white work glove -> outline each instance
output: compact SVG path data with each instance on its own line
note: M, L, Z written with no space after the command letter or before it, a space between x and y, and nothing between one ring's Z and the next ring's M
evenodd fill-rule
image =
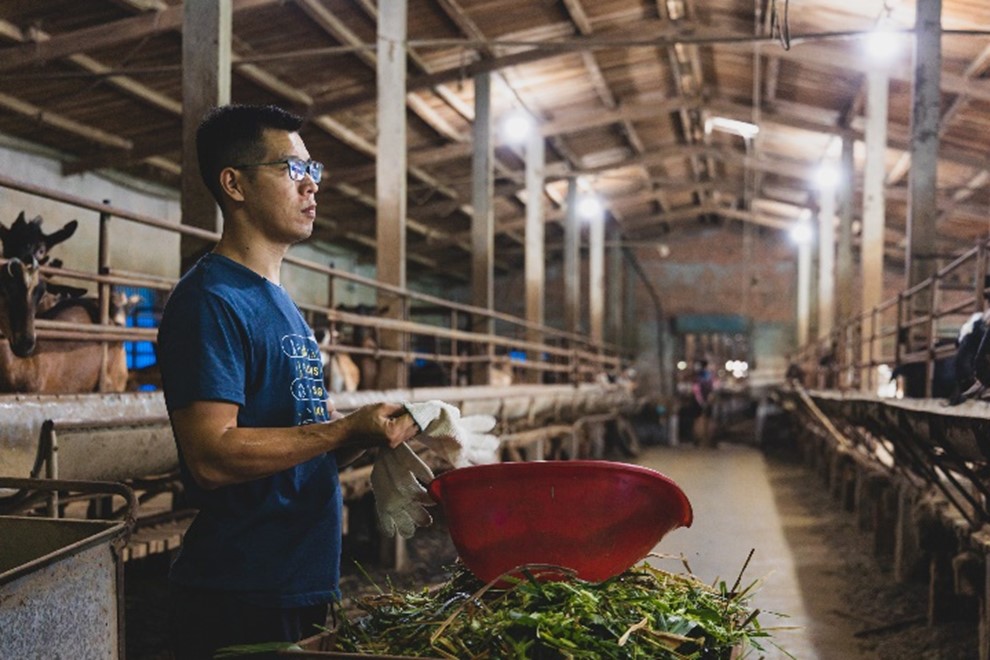
M397 531L403 538L413 537L417 526L426 526L432 523L432 518L424 507L436 504L420 482L429 483L435 478L431 470L407 444L403 443L394 448L383 448L379 450L371 475L371 482L375 500L380 531L387 536L394 537Z
M403 404L422 431L415 438L437 454L455 468L498 462L499 458L497 450L501 441L489 432L496 426L496 419L489 415L470 415L462 418L458 408L443 401L433 400L422 403L407 403Z

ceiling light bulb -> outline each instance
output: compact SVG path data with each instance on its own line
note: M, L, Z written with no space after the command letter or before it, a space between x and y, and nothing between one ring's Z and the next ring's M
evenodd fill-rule
M900 44L898 38L898 34L886 27L878 27L867 35L865 47L869 56L879 63L884 63L892 60L900 49Z
M580 197L577 204L577 213L579 217L585 220L599 220L604 214L604 205L599 197L594 194L587 194Z
M506 116L502 124L502 132L503 136L509 143L516 144L525 144L533 130L535 130L535 122L530 114L520 110L515 110Z
M793 225L790 231L791 237L794 242L799 245L809 243L812 238L812 230L809 222L803 221L799 221Z
M839 171L832 163L824 163L819 168L816 175L816 181L819 188L824 189L834 189L837 185L839 181Z

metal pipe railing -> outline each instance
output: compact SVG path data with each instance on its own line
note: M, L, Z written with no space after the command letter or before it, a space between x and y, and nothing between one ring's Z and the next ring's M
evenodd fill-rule
M431 295L387 284L292 255L285 255L285 263L326 277L328 282L326 305L299 304L311 323L317 320L363 326L375 332L392 331L406 337L401 350L338 345L335 350L352 354L369 355L377 360L392 359L409 364L419 358L449 364L509 364L521 370L564 375L575 381L586 380L601 372L618 372L629 359L618 346L602 342L594 342L587 336L531 322L505 313L447 300ZM157 341L155 329L121 327L113 324L109 318L110 296L114 286L141 287L167 293L178 279L114 269L111 260L111 246L116 220L210 241L220 240L218 233L170 222L114 206L107 199L100 203L74 195L0 175L0 187L94 212L98 218L98 255L92 271L42 266L42 274L94 285L100 312L98 324L78 324L39 319L36 325L40 338L54 340L83 340L103 342L105 355L108 342L131 341ZM334 308L334 285L337 280L368 288L378 296L386 294L400 300L402 318L387 318L350 313ZM410 311L413 302L441 310L450 320L449 324L439 325L411 320ZM493 333L459 329L458 322L465 319L485 319L483 326L496 328ZM430 351L414 347L414 337L439 348ZM510 360L509 351L526 352L527 361ZM475 348L475 355L462 355L464 348ZM439 350L442 343L448 350Z
M875 388L873 378L877 367L886 364L893 368L909 364L923 363L927 372L926 387L930 397L936 360L949 358L955 351L954 341L959 328L969 315L984 311L987 306L987 255L990 244L989 238L957 256L940 268L930 277L900 292L876 306L837 324L829 335L810 342L795 351L795 359L810 377L809 383L832 383L831 388L860 390ZM824 356L830 356L829 364L825 364Z

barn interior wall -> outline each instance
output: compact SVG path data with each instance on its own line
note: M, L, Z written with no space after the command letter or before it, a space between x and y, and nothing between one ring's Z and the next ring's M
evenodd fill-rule
M797 284L797 250L783 232L774 232L751 242L748 250L744 247L742 233L737 226L722 226L671 232L662 242L670 251L639 247L637 255L647 275L658 289L667 315L692 314L735 314L768 322L793 322L796 308ZM637 302L647 305L647 293L641 290Z
M759 229L766 234L746 247L738 224L684 228L666 235L656 248L639 247L636 252L643 269L658 291L667 319L682 315L734 315L749 319L753 376L771 377L784 372L783 355L794 349L797 293L797 271L796 248L785 233ZM652 347L656 341L655 323L642 315L652 313L652 301L643 287L637 286L636 305L640 319L639 346ZM692 357L675 355L674 362Z
M97 203L106 200L114 207L178 225L182 216L178 191L115 175L97 173L63 176L58 153L0 135L0 170L15 180L51 189ZM98 264L99 214L60 202L0 187L0 221L8 227L22 210L28 219L41 215L44 229L49 234L75 218L80 226L69 240L55 247L52 254L61 259L66 268L95 273ZM112 269L172 278L180 274L179 234L147 227L119 218L111 219L110 259ZM329 285L326 276L286 263L282 274L284 287L301 303L327 304ZM306 245L294 246L290 252L294 256L368 277L374 277L374 266L359 265L354 253L322 245ZM372 289L337 280L334 286L335 301L342 304L374 303L374 293Z
M62 177L60 160L53 154L28 149L12 140L4 139L0 144L0 170L13 179L97 202L107 200L112 206L177 224L181 217L178 196L175 191L118 177L111 178L94 172ZM0 221L8 227L22 210L29 220L40 215L43 219L43 229L49 234L75 218L79 221L79 226L72 238L54 249L53 254L62 260L66 268L95 272L98 264L99 213L0 187ZM170 277L175 276L179 269L178 234L138 225L121 219L113 219L111 223L110 259L113 269ZM149 250L154 250L155 259L148 259Z

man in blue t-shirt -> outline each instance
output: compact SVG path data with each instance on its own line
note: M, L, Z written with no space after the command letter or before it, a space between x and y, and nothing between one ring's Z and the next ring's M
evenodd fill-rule
M310 237L316 214L316 194L324 166L311 158L298 132L303 120L276 107L231 105L214 109L201 123L196 136L201 176L220 206L224 221L222 239L175 286L163 314L157 341L165 398L179 452L182 477L192 504L199 509L171 569L172 596L170 638L177 659L212 657L214 649L235 644L297 640L316 632L314 625L325 623L328 604L338 597L342 502L337 469L370 447L396 447L418 433L415 423L400 404L370 404L345 417L335 414L325 392L319 350L308 324L279 282L282 260L290 245Z

